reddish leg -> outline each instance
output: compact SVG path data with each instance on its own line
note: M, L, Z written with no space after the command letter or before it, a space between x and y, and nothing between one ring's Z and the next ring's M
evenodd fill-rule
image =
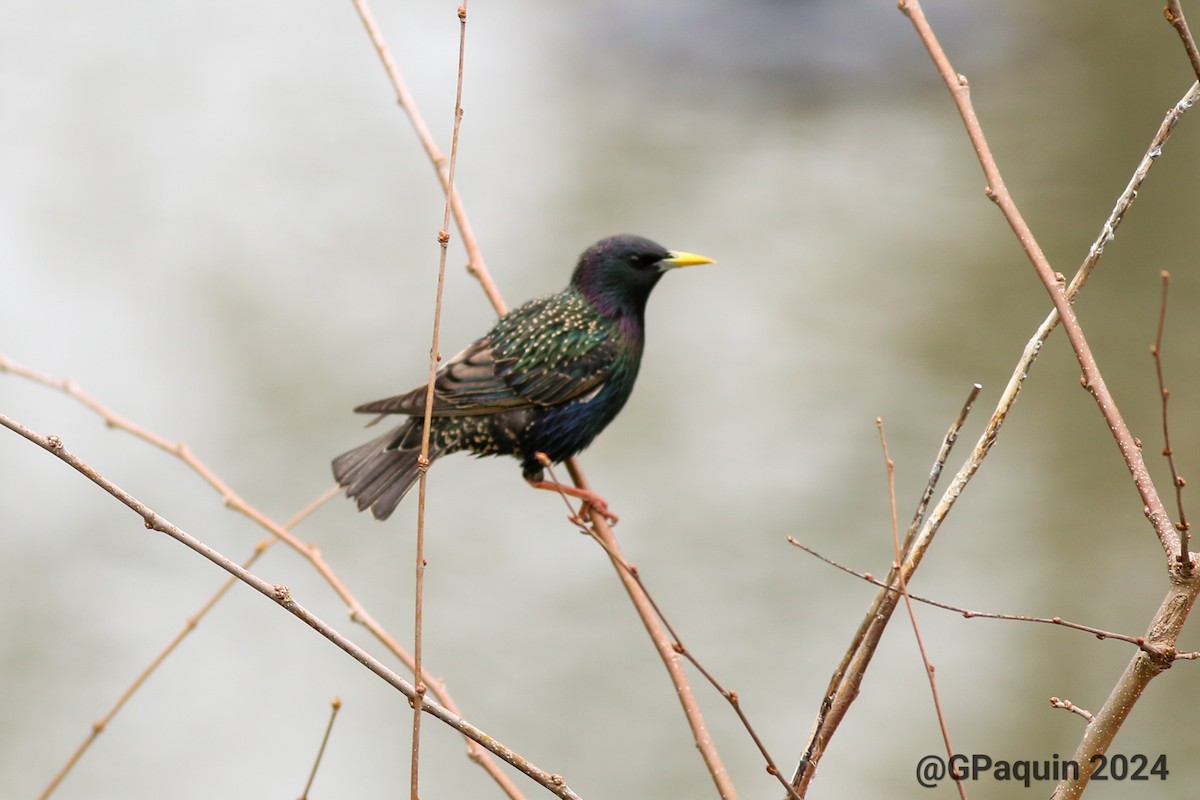
M583 500L583 505L579 513L586 519L594 511L606 518L612 525L618 522L618 517L608 510L608 505L606 500L594 491L561 484L553 481L528 481L532 488L559 492Z

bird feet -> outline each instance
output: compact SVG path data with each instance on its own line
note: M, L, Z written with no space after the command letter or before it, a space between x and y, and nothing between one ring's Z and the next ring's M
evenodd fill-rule
M609 510L607 501L597 493L591 490L561 484L555 481L538 480L528 482L532 488L557 492L581 499L583 503L577 516L585 520L591 520L593 514L598 513L611 524L616 524L620 518Z
M578 495L584 501L581 507L579 515L586 521L591 521L593 513L598 513L607 520L610 525L614 525L619 521L619 517L608 509L607 501L600 495L590 490L580 490L585 493Z

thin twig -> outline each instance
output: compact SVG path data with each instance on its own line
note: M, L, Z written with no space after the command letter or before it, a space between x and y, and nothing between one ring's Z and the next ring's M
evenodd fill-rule
M1179 0L1169 0L1164 10L1164 15L1167 20L1176 30L1181 39L1195 75L1200 81L1200 51L1189 29Z
M434 166L442 185L450 200L455 220L468 255L468 271L477 279L496 312L502 316L508 308L491 277L474 236L457 190L450 185L445 158L437 147L409 93L365 0L352 0L379 55L396 92L397 100L410 119L421 143ZM638 585L614 561L614 565L673 682L698 749L722 798L732 800L736 793L709 733L686 676L670 643ZM601 515L593 515L593 524L598 536L610 546L610 553L620 553L619 547L606 520L596 518ZM578 488L588 488L586 479L576 459L566 461L572 480Z
M331 704L331 709L327 725L325 730L309 776L299 800L308 800L308 796L314 781L331 734L335 720L342 705L340 698L335 697Z
M737 793L721 759L704 719L673 643L660 621L653 602L646 593L637 576L636 568L631 567L609 525L602 514L591 514L591 530L596 540L602 544L670 676L697 747L721 798L725 800L736 800ZM574 483L579 488L590 488L576 461L573 457L565 462Z
M906 552L903 569L907 578L912 576L940 527L990 451L1019 395L1045 342L1060 322L1058 310L1051 310L1024 348L981 435ZM878 641L895 607L895 600L888 601L886 595L895 593L886 587L873 602L856 637L843 662L839 667L822 701L818 716L793 779L793 784L803 793L813 776L822 753L857 695L859 686L874 650L860 646L864 640ZM1138 195L1141 186L1182 116L1200 99L1199 81L1168 111L1124 189L1119 196L1078 270L1066 287L1067 298L1072 301L1088 280Z
M959 614L967 619L985 619L1046 624L1087 633L1101 640L1111 639L1130 643L1149 653L1157 652L1147 644L1143 636L1133 636L1069 621L1057 616L1053 617L1040 617L1005 613L976 611L918 595L908 593L912 600L937 608ZM824 555L789 535L786 540L792 545L832 567L883 589L891 593L899 593L900 589L896 585L891 585L869 573L856 570ZM1176 658L1184 658L1186 654L1178 654Z
M200 621L237 581L231 577L224 581L218 590L202 605L198 611L187 619L184 626L135 678L104 715L90 726L89 733L71 754L39 795L39 800L44 800L51 795L101 734L107 730L108 726L129 700L188 635L196 628ZM241 563L248 570L277 539L269 538L259 542L251 556Z
M930 688L933 704L948 761L956 754L950 739L943 708L937 686L934 667L929 658L916 618L912 600L909 594L906 579L900 571L898 584L913 630L914 636ZM894 557L897 568L902 561L902 552L899 534L895 485L895 463L890 457L882 418L877 418L876 422L886 469L892 536L894 548ZM964 782L951 773L960 798L968 800ZM925 495L931 494L931 489L927 489Z
M952 422L942 442L930 471L924 491L913 515L903 543L900 550L901 556L908 553L924 519L928 505L933 496L950 453L982 389L982 385L974 382L956 418ZM897 557L897 563L903 561L903 557Z
M477 279L497 314L502 316L508 309L491 277L464 209L458 189L450 185L447 159L438 147L408 89L365 0L352 0L395 91L397 101L408 117L420 142L436 172L444 191L450 199L453 215L468 257L467 271Z
M916 536L911 527L902 548L903 558L899 564L893 566L884 589L877 594L831 678L818 710L816 720L789 785L803 797L828 744L857 695L863 676L873 657L887 623L895 609L899 597L896 583L900 576L907 580L920 562L929 542L961 491L977 468L978 463L972 469L962 468ZM980 391L980 384L973 384L966 399L942 440L914 519L913 526L924 513L927 496L931 495L944 464ZM991 423L999 424L994 414Z
M1161 403L1162 428L1164 445L1162 453L1167 460L1175 490L1179 520L1175 525L1180 534L1180 550L1177 560L1182 565L1190 565L1191 561L1189 553L1190 527L1183 505L1183 492L1186 482L1178 472L1170 437L1168 407L1170 392L1165 385L1162 358L1162 346L1166 315L1170 275L1166 270L1161 273L1162 287L1161 303L1155 340L1150 349L1154 362Z
M39 796L39 800L46 800L81 758L129 700L168 657L198 625L199 623L237 581L233 576L224 581L217 591L192 615L186 620L184 625L160 651L121 694L107 712L90 727L89 733L54 776ZM284 524L284 528L291 530L339 491L335 487L309 504ZM251 556L241 563L247 570L269 549L280 540L276 536L260 540Z
M901 0L900 8L910 19L956 104L987 181L986 195L998 206L1054 304L1082 372L1081 383L1092 395L1113 436L1145 508L1145 512L1169 560L1179 551L1178 537L1145 464L1140 448L1125 422L1098 366L1066 292L1007 188L973 107L966 78L955 71L923 13L919 0Z
M422 667L423 593L426 562L424 552L426 503L430 440L437 368L441 357L439 350L440 327L442 314L450 216L461 124L466 22L466 0L457 10L460 27L453 129L450 159L447 174L447 198L445 203L442 226L438 233L439 255L427 385L419 460L418 516L415 549L414 624L414 680L417 692L413 707L410 778L410 800L418 800L421 708L425 687L421 679Z
M910 18L956 104L987 180L987 196L997 204L1050 296L1083 374L1081 384L1091 393L1114 438L1143 503L1144 513L1152 526L1167 557L1173 583L1148 628L1147 643L1161 652L1155 657L1141 651L1132 659L1095 719L1089 723L1075 754L1083 766L1078 775L1060 781L1053 796L1062 800L1080 796L1096 767L1090 756L1105 751L1149 682L1174 662L1176 639L1200 591L1200 581L1191 562L1182 565L1174 561L1181 544L1147 469L1137 440L1132 436L1106 386L1063 285L1059 281L1005 185L971 103L966 79L956 73L923 14L918 0L901 0L900 9Z
M802 800L783 776L773 758L742 708L738 693L725 687L699 660L687 647L643 582L636 567L625 560L622 554L609 548L608 544L587 526L579 514L575 513L568 496L557 479L547 457L542 462L551 483L558 487L560 496L570 512L569 521L599 544L614 563L636 582L671 639L674 651L688 660L716 691L728 701L747 732L763 757L769 774L775 777L794 800Z
M1169 109L1125 188L1118 198L1109 216L1102 226L1098 236L1089 249L1088 254L1067 287L1068 299L1072 300L1087 281L1094 270L1107 245L1114 239L1117 230L1137 196L1140 188L1154 163L1163 152L1163 148L1170 135L1183 116L1200 98L1200 81L1194 83L1175 105ZM1047 321L1053 320L1051 329L1058 324L1058 311L1053 311Z
M182 442L175 443L120 416L86 392L74 380L53 377L19 364L0 353L0 372L7 372L64 393L99 415L106 426L124 431L178 458L199 475L221 496L226 506L243 514L272 534L271 544L282 540L310 562L346 605L352 621L362 625L406 666L412 668L414 659L366 610L335 573L316 547L301 543L288 533L293 526L340 492L336 485L311 502L287 524L281 526L245 502ZM482 767L511 800L522 800L522 794L510 777L478 743L466 737L468 758ZM423 682L432 689L441 704L459 716L463 716L443 683L423 669ZM60 772L70 768L91 742L86 741ZM186 624L184 634L190 626Z
M297 603L286 586L269 583L178 527L111 481L65 448L59 437L42 435L0 413L0 426L6 427L59 458L141 517L147 528L164 533L205 558L271 600L299 619L412 701L417 693L415 687L328 624ZM567 799L574 800L579 797L566 785L561 776L546 772L450 710L427 698L423 710L472 739L558 796Z
M1094 720L1094 716L1085 709L1079 707L1067 700L1052 696L1049 700L1051 707L1069 711L1078 715L1090 723Z

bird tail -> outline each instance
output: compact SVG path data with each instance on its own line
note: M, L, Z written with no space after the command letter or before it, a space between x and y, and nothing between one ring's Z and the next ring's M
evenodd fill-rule
M360 511L370 507L375 519L384 520L388 518L419 477L419 437L411 436L414 419L385 434L335 458L332 463L333 473L340 486L345 487L347 496L356 500ZM429 457L430 463L442 453L431 442ZM411 446L415 437L418 447ZM420 420L415 420L418 433Z

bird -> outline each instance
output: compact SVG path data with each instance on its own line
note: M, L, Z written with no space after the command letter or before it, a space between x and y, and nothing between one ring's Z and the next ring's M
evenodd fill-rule
M604 498L592 491L545 481L545 468L579 454L617 416L631 395L641 362L645 337L645 309L650 293L667 270L715 262L708 257L667 248L641 236L622 234L601 239L581 253L566 289L524 303L502 315L491 330L444 363L435 373L427 467L441 456L464 450L480 457L505 454L520 459L524 479L535 488L560 491L583 500L582 515L597 512L615 522ZM408 392L357 406L354 412L378 415L368 426L394 414L407 417L400 425L332 460L335 479L361 511L369 508L376 519L386 520L420 476L420 457L428 383Z

